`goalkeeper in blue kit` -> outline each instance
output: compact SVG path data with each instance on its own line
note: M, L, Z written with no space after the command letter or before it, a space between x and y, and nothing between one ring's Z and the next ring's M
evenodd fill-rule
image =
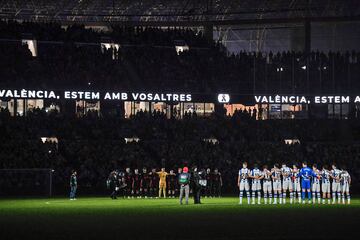
M310 204L311 202L311 179L314 175L313 171L312 169L308 167L306 162L303 162L303 166L299 173L299 174L301 178L301 185L302 191L301 195L302 199L302 203L305 203L305 197L307 191L308 196L308 200Z

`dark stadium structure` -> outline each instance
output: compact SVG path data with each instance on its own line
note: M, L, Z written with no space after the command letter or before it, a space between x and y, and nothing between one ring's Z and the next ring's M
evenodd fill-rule
M321 0L317 1L253 0L151 0L147 1L133 0L2 0L0 4L0 226L8 227L8 232L0 230L6 239L26 238L27 231L33 230L34 236L50 239L96 238L87 233L87 229L97 229L104 239L113 238L112 232L121 231L126 239L156 238L156 234L145 235L158 228L157 221L164 216L164 228L158 231L158 239L224 239L245 238L258 239L257 234L265 239L282 238L340 238L347 234L358 234L356 226L359 215L360 167L360 1ZM351 174L351 193L355 196L351 206L268 206L241 207L232 203L239 193L236 178L244 160L252 169L255 165L272 167L276 163L300 166L302 161L330 168L333 163ZM141 209L142 199L120 199L118 204L102 197L109 193L106 182L111 172L139 169L176 171L183 167L217 170L221 173L221 193L224 198L206 198L202 206L177 209L178 201L174 199L150 199ZM69 178L77 170L78 200L69 202L62 199L69 194ZM309 226L308 215L317 220L312 230L304 230L295 237L294 232ZM284 236L274 231L285 218ZM237 232L237 222L249 232ZM191 229L186 236L181 229ZM72 236L71 226L78 228ZM326 232L321 234L315 231L321 228ZM264 230L258 233L257 224ZM25 231L17 231L20 224ZM123 225L115 226L118 220Z
M201 0L197 1L181 0L149 0L145 1L139 0L68 0L61 1L51 0L30 1L22 0L10 1L6 0L1 3L1 16L5 18L12 19L40 21L44 20L78 22L127 22L130 24L138 24L138 22L147 22L151 21L168 22L166 21L179 22L202 21L202 22L230 20L238 21L243 20L257 21L263 18L279 18L291 20L291 17L298 18L322 18L327 19L333 17L353 18L358 20L359 8L356 0L347 1L331 0L307 1L309 0L297 1L275 0L277 1L255 0Z

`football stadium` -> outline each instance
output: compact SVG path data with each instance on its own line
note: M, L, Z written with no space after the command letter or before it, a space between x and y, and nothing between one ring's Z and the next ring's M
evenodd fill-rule
M1 0L0 5L0 239L52 239L56 240L83 239L349 239L359 237L360 194L360 2L356 0L192 0Z

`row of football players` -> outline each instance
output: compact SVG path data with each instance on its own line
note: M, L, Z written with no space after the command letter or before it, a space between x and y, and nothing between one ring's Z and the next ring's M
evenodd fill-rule
M307 167L306 163L302 163L304 168L300 169L295 165L291 168L282 163L281 169L276 163L270 171L266 165L261 171L255 163L253 170L247 169L247 163L244 161L243 166L239 171L238 181L240 205L245 191L248 204L255 204L256 194L257 196L257 203L261 204L261 190L263 190L264 203L274 204L281 203L286 203L287 192L289 193L290 203L295 203L297 198L299 203L305 203L305 194L308 193L308 203L315 203L322 203L335 204L337 197L338 203L345 203L345 196L349 205L350 203L350 194L349 190L351 182L350 174L344 169L338 169L334 163L330 171L325 165L320 171L314 163L311 169ZM251 193L252 201L250 201L250 181L251 183ZM306 168L311 170L307 171L302 170ZM332 202L331 199L331 192L332 194Z
M182 168L178 168L178 171L175 175L174 170L170 170L168 174L163 168L159 173L155 167L149 173L144 166L140 174L139 169L130 170L132 169L126 167L125 172L119 171L112 171L107 180L107 184L112 193L111 197L115 199L119 192L122 192L124 197L129 198L147 198L149 197L154 198L161 197L161 191L163 195L172 198L178 196L180 187L178 181L178 177L182 172ZM206 171L205 177L207 181L207 185L205 189L205 195L208 197L220 197L221 195L222 180L221 173L215 168L213 172L209 167Z

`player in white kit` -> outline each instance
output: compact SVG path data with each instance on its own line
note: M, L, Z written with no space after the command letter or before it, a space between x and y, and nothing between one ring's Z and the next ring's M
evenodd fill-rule
M267 204L269 199L269 204L271 204L272 194L272 181L271 175L272 175L270 171L268 169L266 164L263 168L263 177L262 175L263 181L263 185L264 199L264 203Z
M252 169L249 177L252 178L252 183L251 187L252 195L252 204L255 204L255 196L257 192L258 201L258 204L262 203L261 202L261 186L262 172L258 167L256 163L254 166L254 169Z
M293 166L292 173L293 191L293 195L294 199L296 198L295 194L297 194L299 204L300 202L301 204L301 190L299 170L295 164Z
M333 199L332 204L335 204L336 202L336 195L338 199L338 203L340 203L341 196L341 192L340 177L341 171L338 169L337 168L335 164L332 165L331 175L330 175L333 180L332 183L332 195Z
M281 176L281 171L279 168L278 164L275 164L273 169L271 170L273 183L274 199L273 204L277 204L277 198L279 195L279 203L282 204L282 198Z
M332 203L331 202L330 181L330 174L331 174L329 170L326 170L329 168L326 166L327 165L323 166L321 173L321 186L322 196L322 202L324 205L327 198L328 200L328 204Z
M314 163L312 167L313 171L312 186L312 200L314 205L316 202L316 198L318 199L318 203L322 202L321 201L320 184L320 180L321 176L320 172L317 168L317 165L315 164Z
M238 186L240 191L239 198L239 204L242 204L243 194L245 190L247 197L247 201L249 205L250 203L250 198L249 187L249 183L248 179L250 174L250 170L247 167L247 163L245 162L244 161L242 169L239 170L238 181Z
M285 165L287 164L282 164L281 172L282 174L282 184L283 194L282 192L283 200L284 205L286 202L286 192L289 191L290 202L292 205L293 201L293 185L291 179L291 177L292 173L290 168Z
M350 204L350 192L349 190L351 182L351 177L349 173L342 166L341 171L340 179L341 185L342 203L345 204L345 195L346 193L347 203Z

